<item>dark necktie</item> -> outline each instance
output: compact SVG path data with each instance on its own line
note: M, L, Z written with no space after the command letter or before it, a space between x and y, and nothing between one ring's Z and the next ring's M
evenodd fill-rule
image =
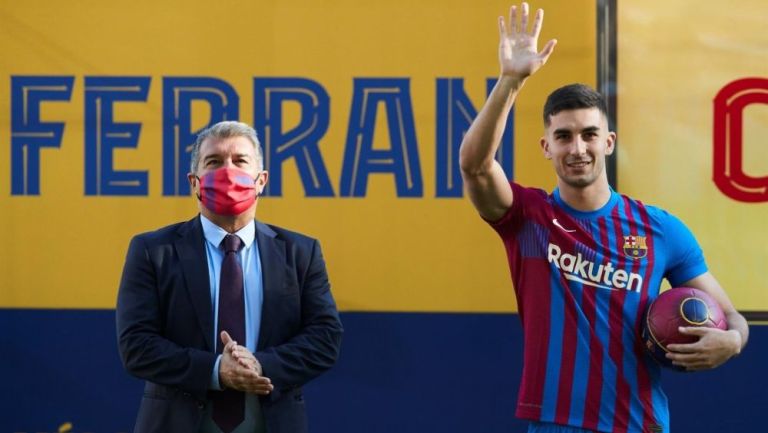
M222 243L225 254L222 262L219 289L218 328L218 332L227 331L235 342L241 345L245 345L245 314L243 272L238 256L238 252L243 246L241 239L237 235L227 234ZM245 404L245 397L244 392L231 389L226 389L222 391L213 393L212 419L224 433L229 433L244 420ZM223 353L223 345L220 335L216 335L217 353Z

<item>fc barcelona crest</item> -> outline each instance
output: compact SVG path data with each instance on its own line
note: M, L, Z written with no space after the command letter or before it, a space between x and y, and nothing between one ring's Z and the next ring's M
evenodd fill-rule
M630 258L634 259L638 259L643 258L647 255L648 248L646 244L646 236L635 236L631 235L629 236L623 236L624 240L623 250L625 255Z

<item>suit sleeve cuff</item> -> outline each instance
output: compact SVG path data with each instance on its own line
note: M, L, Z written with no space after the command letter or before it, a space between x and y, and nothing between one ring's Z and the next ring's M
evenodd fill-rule
M211 376L211 379L209 388L212 390L222 390L219 380L219 370L221 358L221 355L218 355L215 362Z

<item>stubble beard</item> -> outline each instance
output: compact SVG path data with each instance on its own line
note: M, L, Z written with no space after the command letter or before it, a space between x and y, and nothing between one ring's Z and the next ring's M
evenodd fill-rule
M561 169L558 175L561 180L570 187L582 189L591 186L599 177L602 171L602 164L598 168L597 159L594 159L592 163L592 171L578 175L567 175L567 166Z

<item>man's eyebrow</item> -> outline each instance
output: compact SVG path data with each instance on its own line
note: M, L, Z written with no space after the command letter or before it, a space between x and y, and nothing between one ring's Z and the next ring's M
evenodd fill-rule
M595 132L600 130L601 129L597 126L589 126L580 130L579 133L591 132ZM570 129L566 128L558 128L552 133L555 134L565 133L569 133L573 132Z
M221 154L219 153L214 152L205 156L203 159L204 161L213 158L221 158ZM247 158L251 158L251 155L247 153L237 153L233 155L234 157L243 158L243 157Z

